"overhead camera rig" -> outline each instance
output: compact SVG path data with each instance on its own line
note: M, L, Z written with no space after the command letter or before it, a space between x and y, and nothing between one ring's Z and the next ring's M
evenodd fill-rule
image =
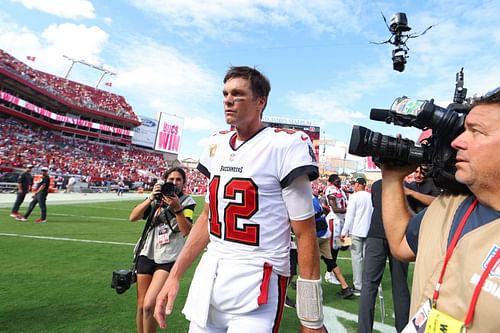
M389 25L383 13L381 14L388 29L392 35L388 40L381 42L369 42L375 44L391 44L395 46L392 52L393 69L400 72L404 71L408 56L409 47L405 43L411 38L416 38L424 34L435 25L431 25L420 34L407 34L412 29L408 25L408 20L406 14L402 12L396 12L391 18Z

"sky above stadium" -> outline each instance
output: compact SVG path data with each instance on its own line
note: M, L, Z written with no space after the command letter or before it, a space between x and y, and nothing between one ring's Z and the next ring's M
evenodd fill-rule
M336 141L338 148L349 141L353 124L357 124L391 135L398 133L416 140L420 131L368 120L370 108L388 108L396 97L404 95L420 99L435 99L437 105L445 106L452 100L455 86L455 73L463 67L468 95L481 94L498 86L500 82L500 2L495 0L374 1L370 0L168 0L130 0L100 1L78 0L6 0L0 8L0 48L37 69L61 76L65 75L71 63L63 55L86 61L118 73L103 79L99 88L124 96L140 116L155 117L158 112L165 112L185 118L180 157L198 158L211 134L220 129L228 129L223 117L222 96L222 78L229 65L254 65L270 78L272 89L265 115L310 120L320 125L322 138ZM406 12L412 33L418 33L435 24L424 36L407 41L410 49L406 70L402 73L392 70L391 44L375 45L369 41L383 41L391 37L380 14L389 19L395 12ZM68 78L94 86L101 73L84 65L75 65Z

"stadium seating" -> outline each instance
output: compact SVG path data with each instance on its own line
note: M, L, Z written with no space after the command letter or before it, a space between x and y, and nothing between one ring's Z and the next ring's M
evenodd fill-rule
M115 184L121 179L128 183L137 182L150 185L156 178L164 173L168 166L164 160L162 154L137 148L127 148L100 144L77 139L61 137L40 127L31 127L12 118L8 118L0 122L0 166L14 168L23 168L28 163L38 166L48 166L52 175L60 175L64 176L75 175L82 180L90 183ZM190 193L194 191L198 193L204 193L206 185L206 178L196 170L187 171L187 179L186 190Z
M82 108L89 109L94 111L106 113L133 120L138 121L139 117L135 113L132 108L126 101L124 97L86 85L33 69L6 52L0 49L0 71L7 71L30 84L43 89L49 94L61 99L68 103Z

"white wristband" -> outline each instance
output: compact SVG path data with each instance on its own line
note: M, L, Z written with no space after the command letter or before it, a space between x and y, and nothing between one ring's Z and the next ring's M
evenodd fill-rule
M305 327L313 329L320 329L323 325L323 315L322 296L321 279L317 280L312 280L304 279L299 276L297 280L297 314L301 324Z

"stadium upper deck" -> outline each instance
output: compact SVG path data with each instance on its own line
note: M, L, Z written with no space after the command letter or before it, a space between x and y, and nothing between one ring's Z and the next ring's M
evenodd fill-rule
M50 74L36 70L25 64L4 51L0 49L0 73L14 79L20 83L39 91L44 94L61 102L82 111L98 114L104 113L108 116L130 123L136 126L140 124L139 118L132 108L126 101L124 97L83 84L69 80Z

